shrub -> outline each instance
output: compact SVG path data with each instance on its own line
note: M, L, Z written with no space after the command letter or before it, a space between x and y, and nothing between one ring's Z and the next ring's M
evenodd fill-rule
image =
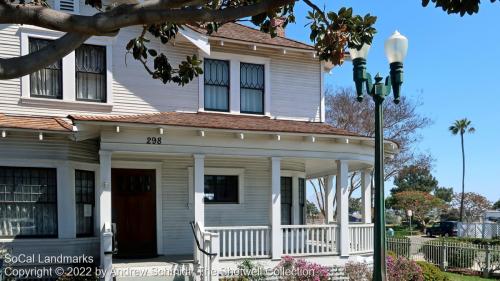
M369 266L369 265L365 263L355 262L348 262L345 266L345 273L349 279L349 281L371 281L372 279L372 270Z
M417 261L417 263L420 267L422 270L423 276L425 281L451 281L438 267L432 264L425 262L421 261Z
M388 281L424 281L422 270L417 264L416 262L407 259L403 257L399 257L396 259L388 255L387 260L387 275Z
M328 268L315 263L307 262L301 259L295 259L286 255L279 264L275 268L278 275L278 279L284 281L328 281L330 273Z
M250 260L244 260L237 266L238 270L236 276L226 276L219 279L222 281L262 281L266 279L265 272L261 265Z

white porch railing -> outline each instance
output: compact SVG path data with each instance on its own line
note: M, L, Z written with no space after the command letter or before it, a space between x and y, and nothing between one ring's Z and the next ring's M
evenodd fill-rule
M218 251L220 260L228 259L251 258L267 258L271 256L271 226L238 226L236 227L206 227L205 230L209 232L218 234L219 238L219 247Z
M349 224L349 230L350 252L351 254L355 254L372 252L374 247L373 242L374 228L373 224Z
M334 223L329 225L291 225L281 226L283 233L283 255L299 256L314 255L333 255L338 254L338 226Z
M217 250L219 246L219 238L217 233L212 233L207 231L201 226L196 222L192 222L193 234L195 235L194 256L194 260L196 265L198 265L198 275L201 281L210 281L214 278L211 275L213 271L214 265L218 260Z

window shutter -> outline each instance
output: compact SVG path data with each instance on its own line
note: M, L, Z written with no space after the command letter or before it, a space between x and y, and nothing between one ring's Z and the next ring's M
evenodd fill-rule
M73 13L78 13L79 8L78 5L78 0L56 0L56 7L58 10Z

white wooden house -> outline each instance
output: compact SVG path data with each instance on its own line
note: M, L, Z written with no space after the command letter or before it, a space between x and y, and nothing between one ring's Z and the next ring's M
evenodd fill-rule
M369 171L374 161L373 140L325 124L324 76L329 70L317 59L311 46L282 37L273 38L239 24L228 24L209 37L202 30L186 28L173 44L152 43L168 54L175 64L188 55L199 54L204 61L205 74L183 87L152 80L137 61L125 55L125 43L140 32L135 28L122 29L115 38L93 37L81 47L50 67L24 77L0 82L0 241L14 253L40 253L44 255L93 255L108 269L116 259L166 257L172 260L188 256L197 265L217 267L233 265L244 258L259 258L272 262L286 255L298 256L330 265L350 256L372 253L372 239L370 183ZM62 34L32 26L0 25L0 56L5 58L25 54ZM329 176L326 193L327 217L322 225L305 225L305 193L306 179ZM348 224L348 173L352 171L362 171L363 224ZM77 13L90 13L89 8L77 2L59 0L51 5ZM193 220L200 247L217 255L210 259L198 250L190 225ZM113 223L116 227L117 254L110 255ZM387 153L396 153L396 144L386 142ZM335 193L338 199L336 219L333 210Z

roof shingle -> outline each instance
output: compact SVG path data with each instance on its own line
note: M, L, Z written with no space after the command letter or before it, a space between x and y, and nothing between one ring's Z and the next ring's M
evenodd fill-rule
M6 115L0 113L0 128L7 129L16 129L39 130L43 131L66 132L72 132L72 125L60 118L54 117L29 116L15 115Z
M294 48L314 51L314 47L310 45L297 41L287 38L277 36L273 38L268 34L252 28L239 24L230 22L223 25L218 28L217 32L210 34L211 37L230 39L241 41L271 45L282 47ZM206 34L206 30L202 28L193 26L188 26L192 29L197 32L202 34Z
M88 115L71 115L67 117L74 121L86 121L107 122L124 123L147 124L171 126L189 127L210 129L224 129L229 130L252 131L291 133L318 134L323 134L349 136L360 136L360 135L336 128L325 123L285 120L278 120L267 117L249 116L235 115L212 113L190 113L168 112L150 114L136 115L106 116Z

